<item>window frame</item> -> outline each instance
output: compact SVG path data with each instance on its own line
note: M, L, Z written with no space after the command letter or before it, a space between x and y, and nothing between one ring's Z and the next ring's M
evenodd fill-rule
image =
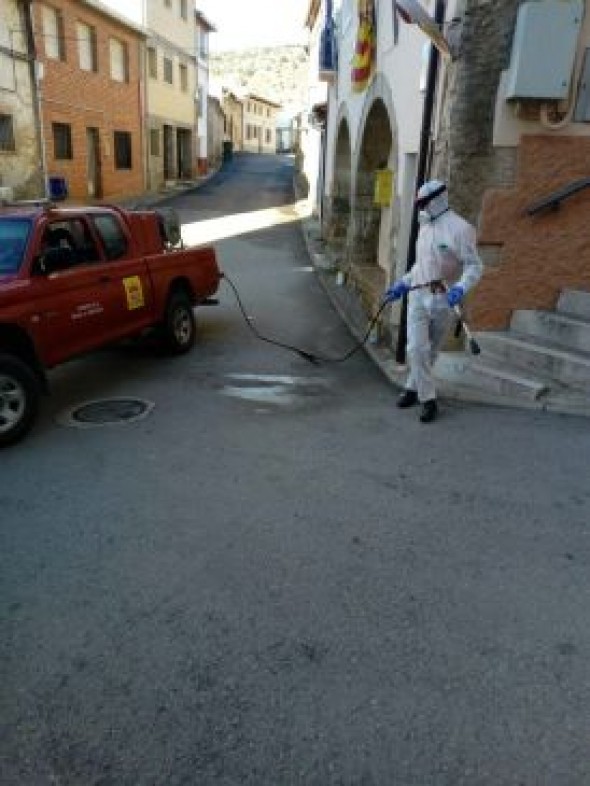
M78 51L78 61L80 69L89 73L98 73L98 56L97 33L96 27L82 20L77 20L76 24ZM89 46L89 54L90 68L84 68L82 61L82 44L87 42ZM88 39L83 39L80 35L80 28L86 28L89 32Z
M110 76L112 80L121 84L129 83L129 54L127 42L113 36L109 37L109 56ZM114 49L117 45L121 48L122 60L122 74L120 79L118 74L113 67L115 62L113 55L114 55Z
M179 84L181 92L185 93L188 92L188 69L187 65L183 63L179 63Z
M173 59L166 56L164 56L163 61L163 81L167 84L174 85L174 63ZM169 69L169 79L167 72Z
M14 256L14 264L9 268L10 258L6 259L0 261L0 273L17 273L21 268L25 259L28 246L32 233L33 222L30 218L22 217L14 218L9 216L0 218L0 251L6 252L6 245L9 239L4 236L4 227L14 224L21 226L26 230L20 237L13 235L12 240L21 241L20 254L17 250Z
M114 262L127 257L130 247L129 239L116 217L109 213L96 213L91 219L93 227L102 247L104 253L104 257L107 262ZM105 220L118 230L119 239L124 240L124 249L122 246L118 249L112 250L112 244L110 247L106 234L101 230L100 221Z
M41 12L42 18L42 31L44 42L44 52L47 59L63 62L67 62L67 54L63 11L47 3L43 3ZM55 33L48 30L47 21L47 13L51 14L55 24ZM55 50L53 46L48 47L48 40L53 40L55 43Z
M10 154L16 152L16 139L15 130L14 115L0 111L0 153ZM8 121L6 126L8 132L5 136L2 132L3 131L2 126L4 120ZM3 141L6 137L6 142Z
M117 171L129 171L133 169L133 155L132 132L124 130L113 130L113 138L114 166ZM121 146L123 143L123 149Z
M157 80L158 78L158 52L157 47L153 46L147 47L148 75L149 78Z
M71 161L74 157L73 146L72 125L68 123L54 121L52 124L52 130L54 159L57 161ZM63 131L64 136L60 136Z

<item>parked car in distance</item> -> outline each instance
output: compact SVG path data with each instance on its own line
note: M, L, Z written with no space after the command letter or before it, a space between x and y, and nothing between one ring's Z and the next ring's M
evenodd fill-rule
M18 441L29 431L36 418L41 392L48 390L47 370L90 350L158 328L169 352L179 355L191 349L195 339L194 306L212 303L222 277L213 247L184 248L180 240L180 230L171 210L127 210L112 206L56 207L50 204L17 204L0 207L0 448Z

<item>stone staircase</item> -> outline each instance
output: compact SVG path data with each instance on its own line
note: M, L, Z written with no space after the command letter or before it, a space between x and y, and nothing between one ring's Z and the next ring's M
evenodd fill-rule
M509 330L498 332L483 332L476 334L482 350L479 356L453 352L442 353L435 368L435 372L447 394L475 400L480 400L566 412L590 414L590 292L566 290L561 293L555 311L518 310L513 313Z

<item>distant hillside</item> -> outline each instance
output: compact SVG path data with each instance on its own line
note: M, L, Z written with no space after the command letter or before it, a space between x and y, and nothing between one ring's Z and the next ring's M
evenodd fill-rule
M285 108L301 108L307 103L308 95L309 60L304 46L297 45L262 48L217 53L210 55L210 73L214 79L229 85L233 85L249 92L255 93L281 104Z

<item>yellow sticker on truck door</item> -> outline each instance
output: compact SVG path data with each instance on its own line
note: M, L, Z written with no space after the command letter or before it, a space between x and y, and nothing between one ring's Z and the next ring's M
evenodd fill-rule
M133 310L144 307L145 303L143 290L141 280L139 276L132 276L123 279L123 283L127 301L128 310Z

